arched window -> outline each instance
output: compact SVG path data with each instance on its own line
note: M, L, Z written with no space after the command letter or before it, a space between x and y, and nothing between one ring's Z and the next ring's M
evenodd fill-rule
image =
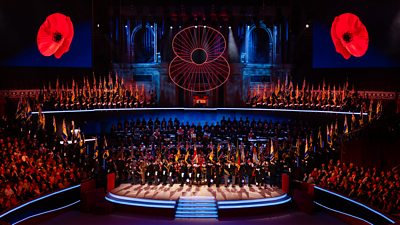
M154 62L154 32L150 26L137 26L132 33L132 35L131 40L133 44L133 54L134 52L133 59L134 63L147 63Z
M250 30L249 37L248 62L251 63L255 63L272 64L272 42L272 36L270 30L267 28L254 27L254 28Z

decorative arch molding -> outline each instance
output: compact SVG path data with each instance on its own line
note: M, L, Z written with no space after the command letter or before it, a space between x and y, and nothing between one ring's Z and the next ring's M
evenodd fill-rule
M260 25L258 26L254 25L254 24L251 26L247 35L248 35L252 34L250 33L253 32L255 28L260 28L264 30L268 33L270 40L273 40L273 37L271 29L267 27L264 23L260 23Z
M130 39L133 51L135 51L136 46L135 45L135 37L138 31L144 28L150 31L153 37L153 62L156 63L157 61L157 25L155 22L154 25L150 26L152 25L146 24L147 25L140 24L134 27L131 33Z
M253 33L256 28L259 28L263 30L267 33L268 36L270 41L269 44L271 44L272 55L270 60L270 64L274 64L275 63L276 47L276 41L275 32L272 32L270 28L266 26L267 25L262 22L261 21L257 27L255 24L247 27L245 38L245 63L249 63L249 56L250 52L249 45L251 37L252 31Z
M131 40L134 40L134 38L137 32L138 31L144 27L152 32L153 35L155 35L155 33L153 29L154 27L153 28L148 24L147 24L144 26L142 24L138 24L140 25L135 26L131 33Z

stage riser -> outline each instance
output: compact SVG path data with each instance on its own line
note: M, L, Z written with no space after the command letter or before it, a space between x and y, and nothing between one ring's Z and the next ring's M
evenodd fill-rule
M228 201L219 201L218 203L218 207L220 211L224 210L237 209L256 208L260 208L278 205L289 203L291 201L291 197L285 194L285 195L273 198L258 199L252 200L248 200Z
M229 219L243 217L259 216L268 217L273 217L282 213L290 211L294 209L294 205L291 202L280 205L268 206L264 207L254 208L230 209L223 210L219 210L219 220Z
M291 197L286 194L274 197L253 199L231 200L223 200L217 201L215 197L206 195L182 196L175 201L146 198L137 198L118 195L114 193L107 193L106 200L114 203L120 207L123 205L123 208L135 208L137 212L147 213L156 210L161 212L165 215L173 216L178 219L185 218L218 218L226 216L232 216L254 214L264 214L267 212L273 212L275 208L286 207L291 207ZM124 193L128 193L126 188L122 188ZM176 212L171 215L171 211Z

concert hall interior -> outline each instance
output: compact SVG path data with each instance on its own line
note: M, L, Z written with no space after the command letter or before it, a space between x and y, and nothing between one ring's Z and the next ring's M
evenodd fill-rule
M302 0L218 0L187 1L135 0L37 0L24 2L2 1L0 8L0 225L49 224L186 224L192 222L198 224L400 224L400 4L398 0Z

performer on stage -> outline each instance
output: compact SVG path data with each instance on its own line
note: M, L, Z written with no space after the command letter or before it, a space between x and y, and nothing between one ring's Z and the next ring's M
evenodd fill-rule
M159 184L161 175L162 163L158 162L158 160L154 162L154 184L157 185Z
M202 182L202 168L199 164L195 164L193 165L194 175L194 182L197 184L195 185L200 185Z
M238 172L238 166L241 166L235 163L232 163L231 166L230 170L230 174L232 179L232 187L235 187L236 183L238 179L237 180Z
M273 187L277 185L276 182L276 165L273 161L269 163L271 164L269 166L270 180L270 186Z
M168 167L168 172L167 170L168 176L168 182L170 186L172 186L174 182L175 170L176 166L170 161L168 163L167 169Z
M217 162L215 165L214 177L217 189L218 187L219 189L220 182L221 184L221 179L223 176L224 175L223 171L223 167L221 166L220 162Z
M229 161L227 163L226 161L223 165L224 182L226 188L227 186L228 188L229 177L231 174L231 165Z
M195 178L194 177L195 168L191 165L193 164L188 163L190 164L187 164L187 174L188 172L187 178L188 182L187 182L189 185L191 187L193 183Z
M255 171L256 176L255 177L256 181L256 185L259 187L261 187L263 185L264 181L263 182L264 178L263 174L264 170L263 167L262 162L258 162L256 166Z
M153 182L155 169L154 168L154 164L152 162L148 161L147 164L146 176L147 182L150 186Z
M215 167L213 167L213 165L209 159L206 166L206 180L208 187L210 187L214 181L214 173Z
M168 163L166 159L164 158L162 163L161 174L161 181L163 185L166 185L168 176Z
M136 159L132 161L132 166L131 164L132 169L131 174L132 172L132 184L136 184L140 183L140 171L139 164Z
M243 187L244 183L245 185L245 180L246 168L244 163L242 162L240 165L238 172L239 187Z
M181 186L183 186L186 181L187 175L187 166L185 162L184 164L183 160L180 165L179 173L180 185Z
M253 178L254 169L253 164L249 158L247 162L245 165L245 171L246 169L245 175L246 183L250 188L251 186L251 185Z
M263 178L264 183L264 187L266 190L267 186L267 182L270 178L270 175L269 164L268 160L265 160L263 163L263 168L264 172L263 170L264 180Z
M143 160L141 160L139 168L141 179L141 185L144 185L146 181L145 177L146 178L147 163Z

